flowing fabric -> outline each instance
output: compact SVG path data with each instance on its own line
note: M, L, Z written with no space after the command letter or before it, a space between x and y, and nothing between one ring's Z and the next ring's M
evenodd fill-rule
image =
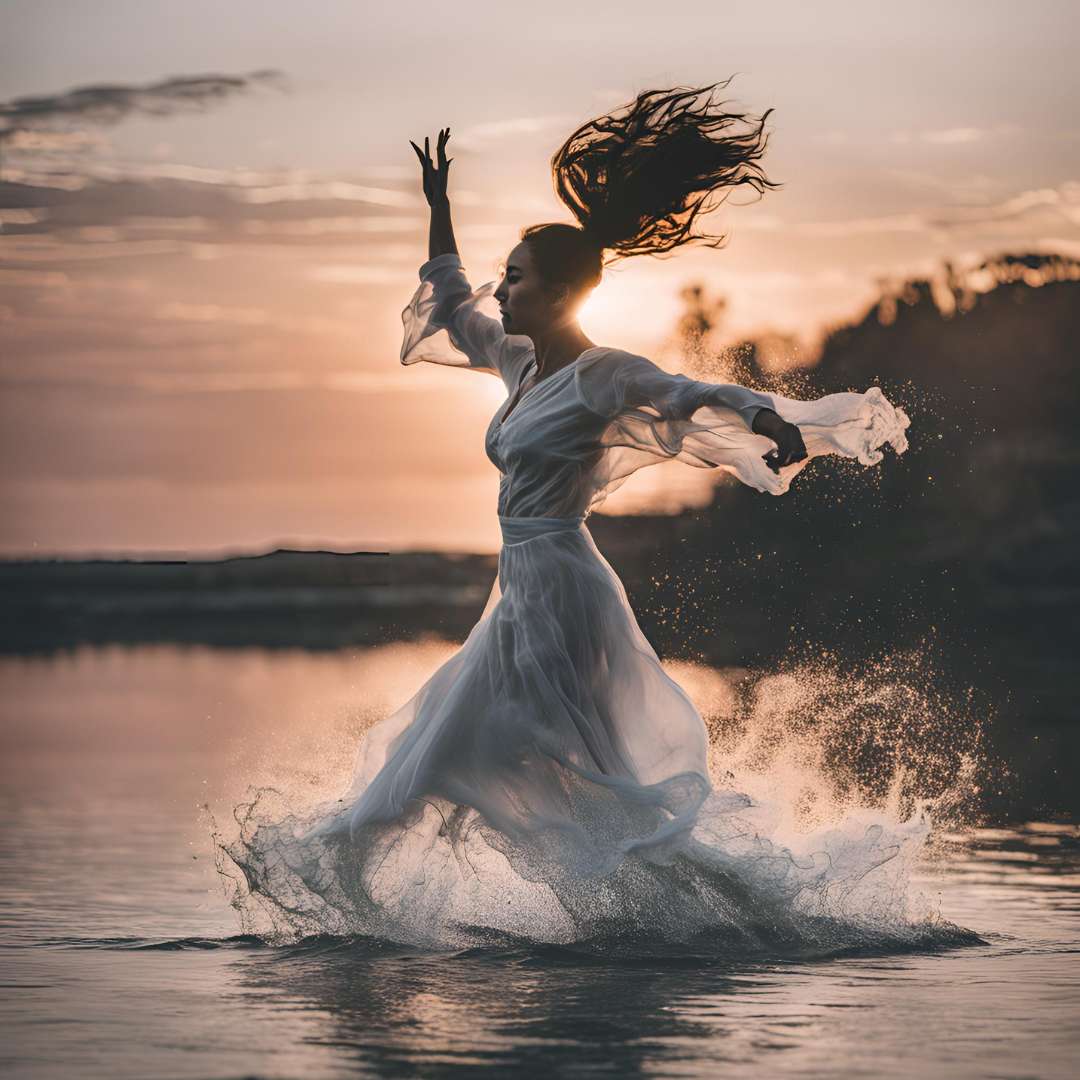
M230 851L252 891L294 926L444 941L451 927L483 927L562 941L630 927L678 938L720 925L738 940L808 935L807 922L830 883L851 882L898 855L904 838L876 821L852 837L816 838L805 855L772 846L752 801L738 792L714 790L709 778L707 728L689 697L665 671L639 628L621 582L593 542L584 520L607 493L642 466L669 459L726 470L759 491L782 494L806 461L772 472L760 458L774 443L749 429L756 411L766 406L801 428L809 457L835 453L873 465L886 443L903 452L908 418L876 388L805 401L668 374L644 357L604 346L587 350L570 365L520 391L536 366L530 339L510 335L483 309L494 286L471 289L457 256L443 254L420 267L421 286L404 312L403 365L428 360L501 377L510 398L491 419L484 446L501 477L497 507L503 540L495 583L483 614L464 643L402 707L366 733L350 788L334 806L276 822L249 806L242 838Z

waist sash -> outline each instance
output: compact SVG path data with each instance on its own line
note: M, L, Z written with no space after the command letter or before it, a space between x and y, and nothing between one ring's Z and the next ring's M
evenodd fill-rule
M585 515L570 517L522 517L498 515L504 545L521 543L552 532L575 531L582 527Z

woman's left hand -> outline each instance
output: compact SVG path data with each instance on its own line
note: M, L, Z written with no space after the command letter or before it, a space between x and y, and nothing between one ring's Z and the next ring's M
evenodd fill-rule
M783 426L768 436L776 442L776 447L762 456L769 468L778 473L782 467L807 459L808 454L799 428L794 424L783 422Z
M808 455L799 429L796 425L786 422L772 410L763 407L755 416L752 430L771 439L776 443L776 447L761 456L769 468L778 473L780 468L805 459Z

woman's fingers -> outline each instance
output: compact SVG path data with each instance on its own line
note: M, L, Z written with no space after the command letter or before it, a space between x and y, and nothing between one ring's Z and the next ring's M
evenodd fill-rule
M445 149L449 136L450 128L440 130L437 140L437 161L440 166L444 166L454 159L446 159ZM434 167L434 163L431 158L429 137L425 137L423 152L413 140L408 140L422 163Z
M450 133L450 127L439 130L436 147L438 168L431 158L429 137L425 137L423 152L415 142L409 141L421 164L423 171L424 190L429 202L433 199L445 194L448 166L455 159L446 157L445 149Z
M782 447L778 445L762 456L768 467L777 473L784 467L806 459L808 455L804 447Z
M410 143L415 151L420 162L426 173L433 167L429 154L419 148L411 139Z

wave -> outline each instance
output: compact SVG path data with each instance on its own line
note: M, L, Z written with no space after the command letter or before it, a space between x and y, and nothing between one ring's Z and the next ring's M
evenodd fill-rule
M805 947L774 951L742 951L723 947L712 934L680 943L638 936L602 936L559 945L537 942L482 927L461 927L481 943L454 949L421 949L403 942L360 935L337 936L326 934L309 935L289 944L275 943L260 935L242 934L220 938L194 937L175 938L109 937L92 938L58 937L34 942L34 948L79 950L153 952L227 951L269 953L275 960L308 959L330 956L357 958L425 956L539 964L576 963L641 963L694 967L726 960L798 962L860 956L881 956L939 952L957 948L985 945L989 942L972 931L943 922L900 939L858 943L815 949Z

